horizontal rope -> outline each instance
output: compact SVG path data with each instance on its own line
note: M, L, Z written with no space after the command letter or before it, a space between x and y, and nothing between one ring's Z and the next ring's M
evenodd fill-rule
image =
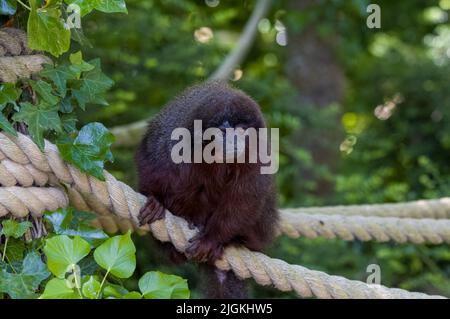
M65 193L62 189L53 187L46 188L36 187L18 187L15 186L11 187L0 187L0 218L11 212L17 217L25 217L29 214L36 216L41 216L44 211L49 210L55 210L61 207L67 206L69 202Z
M400 243L411 242L417 244L427 242L434 244L450 243L450 220L419 219L387 217L371 217L309 214L280 212L280 222L278 228L280 234L284 234L292 238L304 237L311 238L321 237L330 239L339 238L346 240L360 240L364 241L373 240L381 242L392 240ZM28 200L29 190L55 192L58 188L39 188L3 187L0 194L8 194L0 197L0 215L4 216L8 209L15 217L24 217L27 213L26 208L34 214L40 214L49 207L61 207L61 203L67 203L51 193L41 195L40 199L46 201L45 206L41 203ZM78 210L93 211L99 213L98 225L110 233L115 233L119 230L123 232L134 227L128 219L121 219L112 214L108 208L97 201L95 197L90 196L85 198L76 189L70 188L68 194L71 202ZM18 163L2 165L10 160L4 160L0 163L0 167L8 167L12 176L18 176L17 172L24 173L22 177L17 179L11 178L11 184L22 179L31 185L33 176L38 176L42 182L47 181L47 174L37 170L30 164L22 165ZM13 195L15 200L10 200Z
M430 296L420 293L409 292L404 290L368 285L362 282L349 280L342 277L328 275L324 273L310 270L300 266L290 265L280 260L268 257L260 253L252 252L244 248L227 247L221 260L215 262L218 268L224 270L233 270L240 279L253 277L257 283L264 285L272 285L283 291L293 290L303 297L316 296L320 298L437 298L441 296ZM44 154L26 135L19 134L17 138L0 133L0 158L7 159L23 165L31 164L38 170L53 174L60 181L73 189L71 197L81 205L82 200L87 206L95 203L107 213L111 212L122 218L132 220L136 225L140 208L146 203L146 197L133 191L129 186L115 179L112 175L105 171L105 182L101 181L80 171L69 164L63 162L55 145L46 141ZM145 225L140 229L149 229L156 238L162 241L170 241L180 252L184 252L188 244L188 240L197 234L197 230L189 228L186 221L166 211L166 217L149 225Z
M450 243L450 220L420 219L388 217L373 217L311 214L281 212L279 228L281 232L292 238L304 237L311 238L323 237L329 239L340 238L348 241L357 239L363 241L374 240L380 242L393 241L401 243L410 242L417 244L428 242L434 244Z
M0 83L5 82L14 83L23 78L30 78L32 74L36 73L42 70L44 64L51 64L52 62L49 58L43 55L39 54L34 55L8 56L0 57Z
M450 219L450 198L439 198L441 199L421 200L399 203L370 204L362 205L350 205L332 206L316 207L294 208L289 208L282 210L291 213L301 213L314 214L331 215L335 214L340 215L349 215L372 216L388 217L411 218L422 218L445 219Z
M70 185L76 185L69 194L72 205L81 210L91 210L100 214L99 220L100 226L108 232L113 233L119 230L123 231L129 228L135 228L129 219L137 218L138 210L136 210L137 198L133 197L134 204L130 207L109 197L110 192L125 199L122 194L121 187L124 194L134 194L133 190L124 184L117 181L110 174L106 173L108 182L104 183L82 173L77 169L64 163L61 159L55 146L50 143L46 144L45 155L41 152L27 136L21 135L16 138L12 138L0 133L0 183L5 186L22 185L22 186L43 185L48 182L54 183L60 180ZM388 241L421 243L428 242L433 244L450 243L450 220L419 219L386 217L371 217L311 214L301 213L292 213L293 210L286 209L282 210L279 228L280 232L294 238L301 237L315 238L319 236L331 239L337 237L346 240L358 239L363 241L374 240L382 242ZM430 207L436 208L440 202L447 206L446 200L431 200L406 203L404 205L415 209L420 206L428 207L428 211L433 211ZM12 209L12 214L19 215L24 214L19 206L16 213ZM381 207L387 205L366 205L370 207ZM25 148L26 152L21 151L19 145ZM313 209L304 209L296 211L310 211ZM351 207L364 207L360 205Z
M288 291L293 290L303 297L316 296L320 298L424 298L433 297L419 293L412 293L399 289L390 289L386 287L377 285L368 285L361 282L346 279L342 277L328 275L322 272L310 270L304 267L290 265L281 260L269 258L263 254L251 252L245 249L238 249L231 247L225 251L224 258L218 262L217 266L223 270L232 270L242 279L253 277L260 285L273 285L281 291ZM62 207L67 206L67 198L62 190L57 188L43 188L33 187L29 188L13 187L0 187L0 203L6 198L17 206L24 205L23 212L27 209L33 212L56 209L55 205ZM165 241L175 242L177 250L184 251L188 244L188 240L197 233L191 230L182 219L168 212L165 220L156 222L150 226L153 233L158 235L158 239ZM26 213L22 213L23 218Z
M261 253L253 252L245 248L227 247L221 260L216 262L215 266L222 270L232 270L240 279L253 278L259 285L272 285L280 291L294 291L302 297L337 298L444 298L440 296L430 296L422 293L410 292L401 289L389 288L379 285L370 285L359 281L351 280L338 276L332 276L322 272L311 270L301 266L291 265L281 260L269 257ZM165 242L171 241L178 251L184 252L188 245L188 241L196 234L197 230L191 230L185 220L166 211L166 217L151 224L150 229L156 238Z

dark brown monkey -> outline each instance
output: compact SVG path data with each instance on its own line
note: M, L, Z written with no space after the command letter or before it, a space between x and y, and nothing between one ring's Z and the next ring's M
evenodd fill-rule
M147 203L141 211L140 218L141 224L150 223L164 217L164 208L183 218L200 229L199 234L192 240L186 252L189 258L202 262L212 263L222 255L224 245L242 245L252 250L260 251L272 240L278 216L276 205L276 194L273 176L260 173L261 163L185 163L175 164L171 157L171 149L178 141L170 139L174 128L186 128L193 134L194 120L202 120L203 130L212 127L223 129L228 127L253 128L265 128L265 123L258 104L241 91L231 88L225 84L217 82L211 82L201 85L192 87L170 102L149 122L148 129L136 155L139 180L139 191L149 197ZM223 298L239 298L245 296L245 285L230 272L220 272L208 266L214 276L209 276L210 286L208 297ZM172 259L179 260L185 256L172 251Z

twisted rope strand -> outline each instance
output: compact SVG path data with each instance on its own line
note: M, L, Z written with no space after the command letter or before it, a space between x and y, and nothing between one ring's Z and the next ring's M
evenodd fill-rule
M278 228L278 235L284 234L292 238L304 237L309 238L323 237L329 239L339 238L349 241L357 239L363 241L374 240L380 242L393 241L401 243L410 242L417 244L426 242L434 244L450 243L450 220L418 219L405 218L349 216L309 214L281 212ZM43 196L41 200L45 198L46 204L33 204L34 198L29 190L45 192L46 188L40 187L28 188L12 187L0 188L9 194L14 190L14 200L9 196L0 196L0 210L4 216L8 211L17 217L22 217L31 211L33 215L39 215L50 207L64 207L68 204L67 200L63 201L57 196ZM100 197L87 193L83 195L73 187L67 187L69 201L78 209L84 211L94 211L99 215L98 219L99 225L109 233L114 233L120 230L124 231L134 228L127 214L121 217L113 214L107 206L108 202L102 203L97 199L109 197L107 192ZM97 191L106 191L100 187L96 187ZM119 193L123 201L128 200ZM55 188L49 188L48 191L55 191ZM28 208L24 203L30 202Z
M381 217L351 216L296 213L282 212L280 216L279 231L292 238L305 237L310 238L323 237L329 239L340 238L349 241L357 239L363 241L374 240L380 242L385 242L390 240L401 243L410 242L417 244L428 242L433 244L450 243L450 220L418 219L409 218Z
M222 259L215 263L218 268L224 270L233 270L240 279L253 277L260 285L272 285L283 291L294 290L302 297L316 296L321 298L443 298L440 296L431 296L421 293L410 292L399 289L388 288L383 286L374 286L336 276L331 276L324 273L310 270L300 266L290 265L280 260L271 258L259 253L252 252L244 248L227 247ZM136 225L139 212L146 200L144 196L133 191L129 186L116 180L112 175L105 171L105 182L83 173L69 164L64 163L57 150L56 146L46 141L45 152L41 153L35 144L27 137L21 134L16 138L0 132L0 157L7 158L12 161L24 165L31 164L40 171L54 174L59 181L74 189L72 199L79 205L89 205L93 200L104 206L105 212L111 212L124 219L131 219ZM166 211L166 218L145 226L140 229L150 229L154 236L161 241L171 241L180 252L184 252L188 244L188 240L194 236L198 230L190 229L186 221ZM17 187L22 190L27 188Z
M71 190L69 196L73 205L78 209L95 211L101 215L100 225L108 232L115 232L119 229L133 228L133 224L127 220L131 219L137 221L139 209L145 200L143 196L139 195L126 185L117 181L110 173L105 172L106 182L102 182L63 162L55 145L46 142L45 154L41 152L29 137L21 134L16 138L0 133L0 157L4 159L0 164L0 182L4 185L9 186L17 185L28 186L32 184L42 185L51 180L58 180L68 185ZM403 243L409 241L415 243L429 242L435 244L450 243L450 220L415 219L408 218L347 216L318 214L317 211L328 212L337 212L341 210L331 208L319 209L315 211L311 209L305 209L292 213L293 210L282 210L279 228L280 232L294 238L301 237L315 238L319 236L331 239L337 237L347 240L359 239L364 241L373 240L384 242L390 240ZM349 206L361 211L381 212L380 207L389 207L385 212L397 207L403 212L406 206L416 212L418 207L424 208L428 217L431 212L444 212L450 202L445 198L440 200L420 201L401 204ZM24 211L22 207L15 209L13 205L9 205L11 211L19 215L23 215ZM297 212L303 211L314 212L309 214Z
M450 219L450 198L444 198L429 200L422 200L400 203L371 204L359 205L351 205L331 206L319 207L289 208L283 210L290 213L320 214L325 215L351 215L388 217L411 218L422 218L445 219Z
M60 188L51 187L47 188L35 187L19 187L14 186L10 187L0 187L0 218L11 212L15 217L24 217L30 214L37 217L42 215L43 212L47 210L55 210L61 207L66 207L69 202L65 192Z

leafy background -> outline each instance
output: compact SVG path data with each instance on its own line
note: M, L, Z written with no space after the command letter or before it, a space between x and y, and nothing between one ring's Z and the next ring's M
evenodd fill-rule
M311 1L275 0L267 19L260 23L256 40L249 55L240 67L242 78L235 74L232 84L245 90L259 102L271 126L280 128L281 138L280 170L277 176L280 207L390 202L448 196L450 188L450 169L448 163L450 144L450 49L449 0L377 1L382 10L382 29L369 29L365 26L369 1L361 0ZM72 83L76 88L70 91L79 128L88 123L99 122L108 127L144 119L158 112L162 105L187 86L205 80L215 69L234 45L256 1L187 1L127 0L128 15L93 12L83 18L83 45L72 42L70 54L82 50L84 62L101 67L92 60L100 57L102 71L115 82L114 86L105 83L101 90L109 104L92 97L86 110L74 94L84 84ZM336 240L279 238L267 253L296 264L354 279L365 280L367 265L375 263L381 266L381 280L384 285L450 296L450 250L445 246L351 242ZM202 295L196 265L172 266L157 252L155 242L148 236L135 236L137 270L127 283L128 288L137 290L139 278L148 271L157 269L187 278L193 298ZM133 186L137 185L133 159L134 147L113 150L115 161L105 165L115 176ZM252 297L294 297L291 295L252 285ZM106 150L97 149L101 163L111 156ZM78 149L73 137L67 143L73 153ZM278 39L283 32L287 32L287 45ZM69 60L68 52L60 57L61 65ZM64 100L63 84L55 89ZM310 56L322 56L324 60L316 60ZM304 47L309 48L313 54L303 51Z

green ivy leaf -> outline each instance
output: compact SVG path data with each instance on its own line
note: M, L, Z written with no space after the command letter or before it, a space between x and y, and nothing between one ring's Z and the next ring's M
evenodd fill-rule
M100 123L91 123L84 126L80 131L77 137L73 140L69 137L60 140L57 144L58 148L63 159L75 165L83 171L88 173L96 177L101 180L104 180L103 172L104 162L107 161L113 161L113 157L111 152L110 147L114 141L114 137L110 131Z
M78 5L80 9L81 16L84 16L89 13L93 10L96 9L103 12L110 13L127 13L126 5L124 0L63 0L68 4L74 3Z
M21 222L20 223L14 220L8 219L9 220L4 220L2 223L2 229L0 233L6 236L7 237L19 238L23 236L28 229L32 227L32 226L31 222L27 221Z
M83 81L80 89L73 89L73 96L77 101L80 106L84 111L86 104L90 103L104 105L108 105L104 98L104 94L107 90L111 88L114 82L101 71L100 63L100 59L96 59L89 62L89 64L94 65L95 68L85 73L84 74L82 79Z
M127 13L127 10L126 5L124 0L102 0L104 1L97 0L97 4L94 9L107 13Z
M119 285L109 283L104 287L103 292L103 297L105 298L109 298L122 299L123 297L124 296L130 292L125 288Z
M40 256L36 251L32 251L24 258L22 266L22 271L19 273L10 273L4 268L0 270L0 291L8 294L12 299L25 299L36 298L35 290L37 290L41 282L47 278L50 274L47 270L45 265L42 261Z
M82 17L89 13L94 9L96 5L99 0L64 0L65 3L69 5L71 4L75 4L79 6L80 8L80 13Z
M25 243L23 240L19 239L10 238L8 241L6 254L9 262L14 263L12 262L20 261L20 263L23 259L24 253L26 249Z
M61 131L61 122L57 111L59 106L55 105L51 106L47 104L40 104L36 106L28 102L20 103L21 107L18 113L14 114L13 119L16 121L20 121L25 122L28 126L28 130L32 138L42 151L44 147L44 131L49 130Z
M108 235L101 230L93 227L89 225L90 219L93 214L77 211L70 207L68 208L61 208L52 212L45 212L44 217L45 220L52 224L55 234L73 236L80 236L93 246L97 246L106 239L108 238ZM89 217L83 216L86 214L90 215ZM82 215L82 218L77 216Z
M89 276L89 280L85 283L83 284L82 288L82 292L84 296L90 299L97 299L101 284L94 276Z
M73 210L73 217L71 221L70 226L73 228L81 224L86 226L90 226L92 221L97 217L94 213L81 211L75 210Z
M123 299L142 299L142 295L138 292L134 291L128 293L123 296Z
M8 119L4 116L3 111L7 105L7 104L11 103L15 105L20 96L22 92L21 89L16 88L14 84L10 83L0 84L0 128L6 132L15 136L17 136L17 132L12 126Z
M74 108L72 102L72 98L69 96L67 96L61 100L59 110L60 111L64 113L69 113L73 112Z
M79 43L80 45L81 46L87 48L92 48L93 46L89 40L84 34L82 28L73 28L71 31L71 39Z
M76 124L78 120L75 114L62 114L61 117L62 126L64 130L65 131L70 134L71 134L77 131L76 126Z
M17 1L15 0L0 0L0 15L13 15L16 13L17 7Z
M68 286L66 280L57 278L53 278L47 283L43 293L38 299L81 299L81 296L72 288Z
M0 292L6 293L13 299L32 299L38 297L35 293L33 288L34 278L31 276L20 274L10 273L5 270L0 270Z
M1 113L6 106L7 105L0 105L0 129L4 130L5 132L10 134L14 136L17 136L17 132L16 131L7 118Z
M63 278L68 271L90 252L90 246L88 242L77 236L73 239L72 239L65 235L59 235L46 240L46 243L44 247L44 252L48 259L47 264L50 271L58 278Z
M15 85L11 83L5 83L0 85L0 105L1 105L14 102L19 98L22 92L21 89L15 88Z
M50 272L47 270L47 266L42 262L41 257L36 251L29 252L23 261L22 274L30 276L32 279L32 287L37 288L41 282L50 276Z
M97 263L108 272L119 278L129 278L134 272L136 265L136 258L135 254L136 250L134 244L131 239L131 234L129 231L127 234L116 236L107 240L94 251L94 257Z
M72 54L71 53L69 58L71 63L72 63L69 67L72 71L76 73L78 78L82 72L92 71L95 67L95 65L90 64L84 61L82 57L82 53L83 52L79 51L77 52Z
M31 85L34 91L36 91L41 98L49 105L52 106L58 103L59 102L59 98L52 93L52 86L48 83L41 80L36 81L32 80L28 80Z
M28 38L28 44L31 49L36 50L41 50L46 51L57 57L68 50L70 46L70 30L66 29L61 18L61 10L56 7L52 7L38 8L36 0L28 0L32 9L29 15L27 28Z
M182 278L178 276L165 274L161 272L157 271L151 271L153 272L148 272L140 279L138 284L141 291L145 299L168 299L172 298L183 299L189 298L190 294L188 287L187 280Z
M67 87L67 80L77 79L77 73L68 66L64 65L60 65L56 67L52 66L53 65L46 64L43 69L40 73L40 75L51 80L55 85L58 94L62 97L66 95Z

